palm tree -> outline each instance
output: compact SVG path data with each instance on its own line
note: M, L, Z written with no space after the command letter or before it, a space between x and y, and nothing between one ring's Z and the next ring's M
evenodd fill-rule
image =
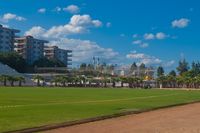
M114 89L116 86L116 82L119 82L121 80L117 77L113 77L111 78L112 86Z
M17 78L12 76L8 76L8 81L9 81L11 86L14 86L14 82L17 81Z
M111 80L107 79L109 78L105 76L103 79L105 89L107 87L107 83Z
M60 76L56 77L59 79L57 79L59 83L60 82L64 88L65 86L66 88L66 84L68 81L68 77L64 76Z
M3 79L2 75L0 75L0 82L3 83L4 81L4 77Z
M164 85L166 82L166 76L161 76L157 78L157 82L158 82L160 88L166 87Z
M121 77L119 80L121 81L121 87L123 88L124 87L124 83L128 81L129 80L125 77Z
M25 78L20 76L21 77L16 77L16 78L19 83L19 84L17 85L22 86L22 83L25 83Z
M168 87L173 88L175 88L176 84L176 77L175 77L171 75L167 75L166 78L167 81L166 81L168 85Z
M32 78L37 81L37 86L41 86L40 83L40 81L44 81L44 78L43 77L39 75L36 75Z
M1 75L0 78L1 82L3 82L3 85L6 86L7 86L7 81L9 76L7 75Z
M179 88L184 86L184 80L182 76L178 76L176 79L177 84L177 88L178 86Z

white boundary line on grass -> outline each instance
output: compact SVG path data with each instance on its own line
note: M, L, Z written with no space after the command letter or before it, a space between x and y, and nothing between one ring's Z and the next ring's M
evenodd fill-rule
M162 97L170 96L179 95L177 94L169 94L167 95L162 95L156 96L158 95L154 96L156 95L152 96L141 97L129 98L118 99L108 100L102 100L88 101L72 102L63 102L55 103L39 104L35 104L19 105L10 105L0 106L0 109L13 108L23 107L38 106L53 105L57 105L68 104L72 104L87 103L98 103L107 102L111 102L126 101L132 100L143 99L153 98Z

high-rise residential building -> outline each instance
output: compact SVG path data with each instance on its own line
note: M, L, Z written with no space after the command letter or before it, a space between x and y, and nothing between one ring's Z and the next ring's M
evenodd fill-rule
M69 68L70 65L72 65L71 61L72 62L71 56L72 58L72 51L70 50L61 49L56 46L45 46L44 51L45 58L46 56L48 59L55 58L61 61Z
M19 30L7 28L8 27L2 27L4 26L0 25L0 52L9 52L13 51L14 47L14 42L15 34L20 32Z
M26 60L28 64L32 64L37 60L43 57L44 57L44 44L47 43L48 43L48 41L36 39L31 36L27 36L23 37L15 38L15 44L14 42L15 47L14 50L18 53Z

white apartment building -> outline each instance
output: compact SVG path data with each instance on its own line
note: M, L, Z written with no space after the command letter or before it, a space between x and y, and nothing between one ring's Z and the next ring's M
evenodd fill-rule
M71 50L67 50L61 49L56 46L45 46L44 49L44 53L45 57L49 58L47 59L54 58L55 58L61 61L68 67L73 64L71 63L72 61L71 56L72 58L72 52Z
M7 28L2 26L1 24L0 26L0 52L9 52L13 51L14 46L14 42L15 34L20 32L19 30Z
M32 64L37 60L43 57L44 57L44 44L47 43L48 43L48 41L36 39L31 36L27 36L23 37L15 38L15 44L14 42L15 47L14 50L18 53L25 59L26 59L26 60L28 64Z

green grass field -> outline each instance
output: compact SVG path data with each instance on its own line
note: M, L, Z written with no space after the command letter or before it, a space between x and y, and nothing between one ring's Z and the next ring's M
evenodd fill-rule
M200 100L200 91L166 90L151 90L109 89L104 89L72 88L68 89L64 88L27 88L29 87L19 88L18 87L12 88L8 87L6 88L0 87L0 132L32 127L68 121L76 120L98 116L111 114L125 111L147 109L169 105L188 102L196 101Z

